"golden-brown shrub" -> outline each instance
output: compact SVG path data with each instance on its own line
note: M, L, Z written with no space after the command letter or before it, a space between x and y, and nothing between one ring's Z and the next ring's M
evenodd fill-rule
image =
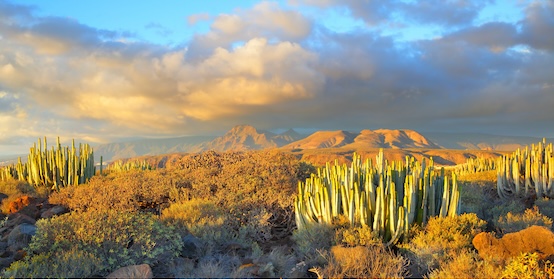
M408 249L415 254L418 265L429 270L433 269L449 261L455 255L460 253L464 250L472 247L472 240L475 235L484 230L486 226L486 221L479 219L474 213L467 213L458 216L446 217L433 217L429 219L427 224L423 230L419 231L407 245Z
M550 218L541 214L539 211L537 205L531 209L526 209L524 213L516 214L509 212L504 216L500 216L498 220L495 224L499 232L503 234L520 231L526 228L530 227L534 225L543 226L551 230L552 226L553 220Z
M402 278L407 275L407 267L408 263L407 259L400 255L397 255L382 245L376 245L372 246L363 246L351 247L333 246L329 254L325 256L328 262L323 268L312 268L311 271L317 274L318 278Z
M453 258L449 261L443 264L438 268L432 271L428 276L428 278L500 278L502 271L502 267L493 262L482 260L477 253L469 249L464 249L461 253L453 254Z

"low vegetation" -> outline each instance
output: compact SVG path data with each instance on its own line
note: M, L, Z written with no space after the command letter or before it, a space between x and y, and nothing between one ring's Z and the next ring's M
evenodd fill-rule
M173 156L171 164L156 164L132 160L104 170L76 185L52 188L53 182L37 185L26 179L7 177L0 182L3 213L12 217L2 221L4 237L9 233L5 224L14 222L10 207L15 200L24 196L48 199L40 204L62 205L70 212L58 216L38 218L34 235L18 259L2 270L2 277L89 277L106 276L117 268L137 264L148 264L156 277L332 277L395 278L416 277L439 278L553 278L553 264L538 253L525 253L503 262L482 258L471 242L481 232L491 233L497 237L536 225L551 229L554 212L546 190L537 195L536 187L529 188L526 195L507 194L502 175L498 176L499 162L474 159L451 173L432 168L432 160L424 163L407 158L405 162L385 162L380 156L371 164L354 155L352 166L328 165L318 170L309 163L298 160L294 155L270 151L244 152L210 152ZM518 177L523 186L518 191L525 193L525 166ZM544 163L550 146L542 143ZM13 170L0 169L5 174Z

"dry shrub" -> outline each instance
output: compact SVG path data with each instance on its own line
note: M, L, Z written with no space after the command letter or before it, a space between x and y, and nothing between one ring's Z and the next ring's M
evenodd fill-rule
M535 201L534 205L538 207L539 211L544 215L549 217L550 218L554 218L554 201L553 199L545 198L540 198Z
M376 232L374 232L372 228L368 226L364 226L360 227L352 227L338 228L335 233L335 242L344 246L354 247L355 246L363 246L374 245L382 243L382 241Z
M1 208L2 213L7 214L9 213L9 207L10 203L21 197L25 195L36 196L36 193L34 188L26 182L20 181L13 179L4 181L0 181L0 193L6 195L1 201L0 210Z
M317 274L319 278L402 278L407 275L407 267L408 263L407 259L400 255L396 255L391 251L382 245L377 245L373 246L365 246L349 247L333 246L330 253L325 256L328 261L327 265L323 268L314 268L310 270Z
M208 152L185 156L169 169L183 181L182 186L171 194L178 199L190 199L207 197L232 214L240 223L244 224L248 222L249 216L242 213L262 211L268 214L272 237L281 238L291 234L295 227L293 209L294 196L298 181L306 178L313 169L310 165L298 161L294 156L274 151L238 152Z
M49 202L53 204L60 204L66 206L72 210L82 212L90 210L97 210L104 211L109 210L128 211L136 211L142 209L153 209L157 210L162 206L168 202L170 189L172 188L172 181L170 176L164 171L145 171L135 170L127 172L117 173L107 176L95 176L86 184L64 188L60 192L51 194Z
M299 258L315 263L320 261L320 252L329 249L333 245L334 231L334 227L330 225L317 223L306 227L303 229L294 231L292 238L296 245L295 248Z
M545 227L551 230L552 226L553 220L550 218L541 214L539 211L537 206L535 206L531 209L526 209L523 214L514 214L509 212L504 216L500 216L498 220L495 224L499 232L503 234L520 231L531 226L536 225Z
M501 276L502 268L494 262L486 261L481 260L477 253L468 249L464 249L461 253L453 255L453 258L448 262L442 265L437 269L433 270L428 276L430 278L498 278Z
M507 265L502 273L502 278L526 278L530 279L535 278L554 278L554 265L549 261L540 261L538 253L522 253L521 255L515 258Z
M471 213L467 213L458 216L444 217L433 217L429 219L425 229L418 232L407 246L409 250L416 255L416 264L429 270L436 268L445 263L464 250L472 247L472 240L474 236L485 229L486 225L486 221L479 219L476 214Z

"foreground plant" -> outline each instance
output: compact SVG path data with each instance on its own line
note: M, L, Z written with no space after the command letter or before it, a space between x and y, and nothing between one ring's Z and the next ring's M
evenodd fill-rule
M328 162L325 168L318 169L317 175L313 175L304 183L300 182L298 186L298 192L295 202L296 223L300 231L316 223L332 224L333 220L342 215L347 217L351 226L369 226L382 239L390 245L399 241L401 237L407 239L410 227L414 224L424 224L431 216L454 216L458 214L460 203L460 194L454 173L452 177L452 183L444 174L444 169L438 176L435 172L432 159L428 165L424 162L420 163L407 157L405 163L397 162L390 164L384 160L382 148L374 163L370 160L366 160L363 164L360 156L354 153L352 163L350 167L336 163L332 167Z

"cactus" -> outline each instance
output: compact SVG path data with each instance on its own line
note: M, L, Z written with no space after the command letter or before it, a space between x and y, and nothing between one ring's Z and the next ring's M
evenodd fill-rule
M79 155L76 151L74 141L73 141L71 150L66 147L63 149L58 136L56 148L53 145L51 150L48 150L47 140L45 136L43 143L40 139L30 149L26 163L23 163L20 157L17 163L3 168L0 171L2 180L12 178L27 182L35 187L50 187L55 190L59 190L60 188L87 182L94 174L94 162L93 149L87 144L80 144Z
M497 189L499 196L505 199L521 196L529 196L534 194L537 198L544 197L554 198L554 156L552 143L547 144L545 138L537 144L532 144L530 149L528 145L524 150L518 149L510 155L506 155L497 160Z
M112 163L107 167L106 171L109 172L118 172L134 170L151 170L154 168L145 160L136 160L128 161L124 163L121 159Z
M452 185L444 176L444 169L439 176L435 174L432 158L427 167L424 159L421 164L414 159L406 157L405 162L394 162L390 164L385 160L382 148L376 158L375 164L370 160L362 161L360 156L354 153L350 168L345 165L339 166L337 161L333 167L328 163L304 182L299 182L297 195L295 201L295 216L298 229L301 230L313 223L324 223L331 224L337 215L344 215L349 221L351 226L368 226L375 232L389 245L396 243L402 238L407 239L410 227L414 224L424 224L430 216L450 216L458 213L460 202L460 195L455 176L452 177Z

